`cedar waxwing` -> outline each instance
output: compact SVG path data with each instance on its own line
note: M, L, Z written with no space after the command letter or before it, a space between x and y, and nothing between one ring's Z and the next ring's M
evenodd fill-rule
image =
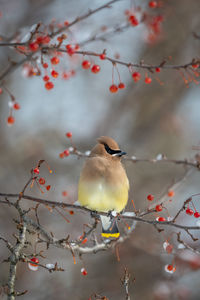
M81 205L95 211L104 212L115 211L119 213L125 208L128 200L129 182L125 171L121 162L121 157L127 153L120 151L118 144L110 137L103 136L97 139L98 143L91 151L89 157L86 161L80 176L78 191L78 200ZM116 220L107 216L101 216L102 228L102 236L107 238L112 237L119 237L120 234L117 225Z

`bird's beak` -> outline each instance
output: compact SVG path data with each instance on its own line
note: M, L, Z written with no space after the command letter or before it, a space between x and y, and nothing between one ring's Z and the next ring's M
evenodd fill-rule
M112 156L119 156L120 157L127 154L127 153L120 150L119 152L112 154Z

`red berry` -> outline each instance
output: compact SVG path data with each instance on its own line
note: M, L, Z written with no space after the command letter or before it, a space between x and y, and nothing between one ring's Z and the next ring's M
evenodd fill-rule
M43 79L45 82L49 81L50 77L47 75L46 74L43 78Z
M74 211L72 210L71 210L68 212L72 215L74 215Z
M157 220L159 222L165 222L167 220L163 217L158 217Z
M132 77L135 82L139 81L141 78L141 74L138 72L134 72L133 74L132 72Z
M157 2L155 1L150 1L149 3L149 7L152 8L156 8L157 6Z
M86 60L85 59L82 63L82 68L85 69L89 69L91 65L90 61Z
M67 191L63 191L62 194L63 198L64 197L68 196L68 192Z
M37 167L32 171L36 174L39 174L40 172L39 168Z
M67 138L71 138L72 136L72 132L67 132L66 135Z
M186 210L186 214L190 215L191 217L194 213L193 210L188 207Z
M54 84L52 82L48 81L47 83L46 81L45 88L48 90L50 90L54 88Z
M162 15L159 15L154 18L154 22L159 22L157 23L162 22L163 22L164 19Z
M153 80L149 77L147 77L146 76L145 81L146 84L150 84L152 81Z
M80 238L79 238L82 242L80 243L84 244L88 241L87 236L84 240L82 235L81 237L80 235Z
M29 260L34 263L30 263L30 265L34 266L38 266L37 265L39 262L38 258L34 257ZM35 263L36 263L36 264L35 265Z
M155 70L158 74L161 70L158 66Z
M194 214L195 219L196 218L199 218L200 217L200 213L196 211Z
M62 74L62 78L66 80L70 78L70 73L69 72L65 72L65 70Z
M125 88L125 84L121 82L120 84L119 82L118 88L120 89L124 89Z
M65 156L69 156L70 154L69 150L67 149L65 150L63 151L65 152L63 152Z
M37 51L39 47L38 43L37 42L33 42L29 44L29 49L34 52L35 51Z
M19 110L20 108L20 107L19 103L15 102L17 103L14 103L13 107L15 110Z
M39 184L44 185L45 183L45 179L41 177L39 180Z
M13 125L15 122L15 118L13 116L9 116L7 119L7 124L9 125Z
M47 185L46 188L47 192L48 191L51 189L51 185Z
M0 89L0 94L4 93L3 92L3 89L1 87Z
M75 51L72 46L71 44L68 44L64 47L66 47L67 52L69 55L73 55Z
M58 57L54 56L56 57L52 57L51 59L51 63L54 65L60 64L59 63L60 61Z
M57 41L61 43L63 40L62 36L58 36L57 39Z
M46 68L44 69L48 68L48 63L43 63L43 68Z
M106 55L107 54L103 53L99 55L99 57L101 60L105 60L106 56Z
M148 202L149 201L153 201L154 200L154 196L151 194L150 193L147 197Z
M163 207L162 209L162 205L156 205L155 209L157 212L162 211Z
M82 268L81 271L82 275L86 276L88 274L85 268Z
M76 51L80 50L80 48L79 44L76 44L74 48L75 51L76 49Z
M43 40L43 36L38 36L36 42L39 44L41 44Z
M68 20L67 22L66 20L64 23L65 26L68 26L69 24Z
M170 244L169 243L166 247L166 251L168 254L172 253L173 249L173 246Z
M75 76L76 75L76 71L72 69L70 72L71 76Z
M70 44L68 44L64 47L68 50L72 48L72 45Z
M98 65L93 65L93 67L91 69L92 72L96 74L97 73L100 71L100 66Z
M170 265L170 263L167 267L168 270L171 271L173 270L173 265Z
M50 41L51 40L49 36L44 36L42 42L42 44L48 44Z
M117 85L113 84L109 87L110 92L112 93L116 93L118 90L118 89Z
M197 64L192 64L192 67L195 69L199 67L199 64L195 63Z
M176 266L172 265L173 264L169 264L165 266L165 271L169 273L174 273L176 270Z
M139 22L135 16L134 15L130 15L129 18L129 22L130 22L132 26L136 26L140 23Z
M56 71L54 70L53 69L51 73L52 77L57 78L59 75L60 74Z

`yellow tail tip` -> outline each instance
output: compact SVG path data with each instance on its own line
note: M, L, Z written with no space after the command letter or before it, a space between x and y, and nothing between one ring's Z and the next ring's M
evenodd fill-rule
M118 238L120 235L119 231L118 233L101 233L101 236L105 238Z

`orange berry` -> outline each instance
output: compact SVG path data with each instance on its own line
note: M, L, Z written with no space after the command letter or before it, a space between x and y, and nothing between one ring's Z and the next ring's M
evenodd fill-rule
M172 190L169 190L168 193L168 197L173 197L175 194L176 193Z
M60 159L61 158L65 158L63 157L65 156L63 152L59 154Z
M15 118L13 116L9 116L7 119L7 124L9 125L13 125L15 122Z
M47 192L48 191L51 189L51 185L47 185L46 188Z
M152 81L153 80L149 77L147 77L146 76L145 81L146 84L150 84Z
M51 62L54 66L55 65L59 64L60 60L58 57L55 56L51 58Z
M19 110L20 108L20 107L19 103L15 102L17 103L14 103L13 107L15 110Z
M54 88L54 84L52 82L48 81L47 83L46 81L45 88L48 90L50 90Z
M39 184L44 185L45 183L45 179L41 177L39 180Z
M116 93L118 90L118 89L117 85L113 84L109 87L110 92L112 93Z
M136 82L140 80L141 78L141 74L138 72L134 72L132 75L133 80Z
M57 78L59 75L60 74L56 71L54 70L53 69L51 73L52 77Z
M68 196L68 192L67 191L63 191L62 194L63 198L64 197Z
M118 88L120 89L124 89L125 88L125 84L121 82L120 84L119 82Z

